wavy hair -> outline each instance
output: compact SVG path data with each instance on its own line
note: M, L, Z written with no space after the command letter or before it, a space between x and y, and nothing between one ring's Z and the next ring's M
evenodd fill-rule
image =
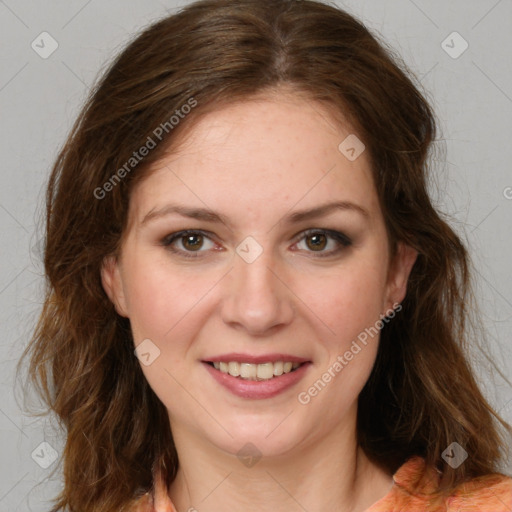
M511 431L481 394L466 354L473 308L468 254L462 241L434 207L428 193L431 151L436 135L436 121L429 104L400 58L356 19L339 8L311 0L203 0L191 4L148 27L127 46L98 81L54 164L47 190L45 269L47 285L44 305L34 335L22 358L29 358L29 377L65 430L67 437L62 456L64 487L52 510L111 512L128 509L142 493L151 490L156 470L169 482L175 478L178 462L166 409L148 385L135 355L129 322L117 314L101 285L100 268L107 255L117 254L126 226L128 205L133 187L146 176L149 165L174 148L177 135L208 111L286 86L305 98L326 104L330 111L348 121L365 144L372 163L372 171L392 248L401 240L419 251L400 314L382 330L375 367L359 397L357 428L359 443L371 460L392 473L412 455L419 455L442 473L441 489L448 491L467 479L497 471L504 445L500 425ZM471 455L460 467L452 468L443 461L442 451L455 440ZM163 126L157 146L135 162L129 159ZM196 105L171 128L168 121L194 99Z

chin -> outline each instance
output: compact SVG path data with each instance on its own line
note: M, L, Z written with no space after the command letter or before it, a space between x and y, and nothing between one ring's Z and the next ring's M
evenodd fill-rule
M216 436L216 439L211 439L211 443L215 445L220 449L237 456L242 457L248 455L271 457L283 456L292 451L303 443L307 435L305 429L306 425L294 414L288 411L280 415L272 414L257 415L253 413L245 415L238 413L236 418L231 421L224 421L223 425L233 438L228 435Z

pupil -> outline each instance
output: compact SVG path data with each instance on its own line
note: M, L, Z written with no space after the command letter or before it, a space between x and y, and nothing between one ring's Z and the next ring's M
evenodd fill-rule
M184 245L186 248L193 249L193 250L198 248L202 245L201 236L202 235L188 235L184 237L185 240Z
M326 236L322 234L316 234L314 235L310 235L308 244L312 249L322 249L325 247L326 243Z

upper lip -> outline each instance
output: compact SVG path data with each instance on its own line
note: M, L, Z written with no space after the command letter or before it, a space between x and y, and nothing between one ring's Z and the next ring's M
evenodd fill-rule
M294 356L289 354L277 353L258 355L254 355L238 353L230 353L228 354L224 354L203 359L204 362L235 362L244 363L261 364L269 362L275 363L279 361L288 362L295 362L302 363L310 361L305 358Z

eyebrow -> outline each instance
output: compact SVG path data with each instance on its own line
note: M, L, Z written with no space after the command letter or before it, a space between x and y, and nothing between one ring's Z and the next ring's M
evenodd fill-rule
M158 209L153 209L146 214L140 223L141 226L153 220L173 214L177 214L185 217L208 222L216 223L223 223L229 227L230 223L227 217L219 213L206 208L192 208L179 205L174 205L170 204ZM370 217L369 212L361 206L355 203L347 201L339 201L329 203L308 209L292 212L280 220L291 224L314 219L325 216L335 211L350 211L358 213L367 219Z

